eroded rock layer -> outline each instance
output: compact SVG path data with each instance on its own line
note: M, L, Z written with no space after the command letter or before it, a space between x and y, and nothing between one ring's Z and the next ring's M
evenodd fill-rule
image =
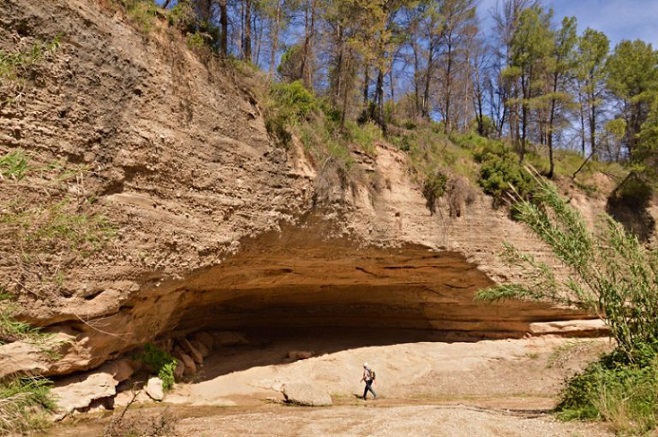
M256 96L249 89L250 69L226 68L205 55L190 51L179 33L158 16L149 30L140 32L116 3L85 0L0 0L0 49L18 52L60 41L28 70L30 75L25 81L0 83L0 92L6 101L0 109L0 155L22 150L30 162L25 177L1 180L0 285L19 299L21 318L54 333L59 359L16 343L0 347L0 369L21 369L21 350L25 354L24 369L57 375L90 369L150 341L200 330L351 329L361 328L433 330L452 338L519 336L531 331L530 324L583 317L581 313L521 302L489 306L472 300L476 290L518 276L519 272L506 268L497 255L504 240L549 261L549 252L520 225L510 221L504 211L492 209L490 199L478 194L455 215L442 200L435 215L429 212L417 183L410 176L404 152L380 143L372 157L353 150L353 177L349 184L329 183L335 176L315 167L299 144L284 150L270 141ZM77 223L108 222L111 232L87 236L78 227L49 240L33 231L50 224L55 216Z

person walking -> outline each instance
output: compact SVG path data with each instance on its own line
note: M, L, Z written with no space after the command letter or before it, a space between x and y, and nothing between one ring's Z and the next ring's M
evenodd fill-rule
M363 363L363 375L361 381L365 382L365 386L363 395L363 399L366 400L367 392L370 391L375 399L377 398L377 393L372 389L372 384L375 380L375 372L369 367L367 363Z

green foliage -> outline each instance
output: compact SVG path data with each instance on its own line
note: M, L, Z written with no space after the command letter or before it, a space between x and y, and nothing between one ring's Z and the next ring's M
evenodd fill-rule
M126 9L128 17L133 24L144 33L149 33L152 29L156 18L158 14L158 8L153 0L120 0L121 3Z
M193 50L199 50L206 46L206 40L203 34L196 32L187 34L186 38L186 42L189 48Z
M646 248L632 235L626 233L623 227L607 216L603 219L601 232L594 234L588 231L581 216L558 193L553 185L537 177L537 186L532 203L520 199L516 206L517 218L528 225L540 238L550 245L554 253L572 273L567 279L558 280L549 266L508 247L506 253L508 262L524 268L532 280L528 286L504 285L491 290L495 294L499 291L508 297L510 293L528 297L545 299L564 304L576 305L597 314L608 324L620 350L624 352L630 361L634 359L637 345L652 344L658 339L654 327L658 325L658 301L652 297L658 294L658 266L655 253ZM527 295L519 290L530 290Z
M633 156L633 162L635 167L635 171L646 176L655 183L658 183L658 94L652 97L651 107L646 121L642 126L638 138L637 148Z
M265 117L266 128L271 136L277 139L279 143L287 147L290 143L292 136L291 129L302 121L307 119L314 112L318 109L318 104L313 94L307 89L306 89L301 81L295 81L291 83L276 84L271 87L269 94L271 101L267 106Z
M656 428L658 424L658 362L656 354L656 345L644 345L638 349L642 352L636 359L637 364L629 363L624 355L614 352L589 365L586 370L571 379L563 393L557 409L562 419L603 419L609 422L617 433L639 435Z
M174 373L177 363L177 361L170 354L154 345L149 343L144 346L143 353L138 357L142 362L151 369L153 373L157 375L163 382L163 389L167 391L172 388L175 382Z
M196 16L191 4L187 2L179 2L167 13L167 20L170 26L176 27L184 31L193 28L196 20Z
M552 184L536 176L537 186L532 203L517 198L516 210L518 219L526 224L548 245L570 273L564 277L558 277L551 266L506 244L504 255L508 264L517 266L525 272L526 284L505 284L480 292L477 297L488 300L516 298L550 301L557 304L581 308L598 315L609 327L616 344L615 351L574 378L569 384L560 407L567 418L580 417L600 417L620 423L619 427L643 430L656 426L658 386L656 380L658 365L658 299L658 251L649 249L642 245L636 237L625 232L622 226L606 216L598 233L594 234L588 230L580 214L563 199Z
M55 408L50 395L51 382L47 379L35 377L25 377L7 380L0 382L0 435L11 434L11 435L26 434L31 431L39 430L45 428L49 422L45 414Z
M28 162L23 150L19 149L13 150L0 157L0 181L4 176L15 180L19 180L23 178L28 168Z
M5 212L0 217L0 222L11 227L18 247L27 252L42 251L46 249L55 250L81 251L85 254L93 253L101 248L105 242L115 235L116 229L106 218L100 215L92 215L76 212L70 202L66 199L46 207L28 207L15 213Z
M17 79L22 71L32 66L40 61L48 54L54 53L60 47L60 37L56 36L50 43L38 42L34 43L28 50L22 51L7 52L0 49L0 79L12 81Z
M292 123L298 122L306 118L319 107L312 92L305 88L301 81L295 81L288 84L276 84L272 86L271 93L277 107L281 109L286 108L287 112L287 116Z
M367 122L361 125L353 122L346 123L345 140L350 141L356 145L362 150L374 156L375 152L375 142L383 139L381 128L376 124L372 122Z
M436 204L441 197L445 194L448 180L448 176L438 170L435 174L427 178L424 183L422 193L426 200L426 205L433 215L436 211Z
M15 320L13 316L17 306L11 302L11 297L9 294L5 293L2 287L0 287L0 345L5 344L3 343L29 338L34 338L38 331L29 324Z
M519 162L517 155L507 149L498 154L490 152L481 156L481 162L480 173L478 182L485 193L491 195L498 202L509 200L509 196L515 191L518 196L522 199L530 199L535 189L535 184L533 179L524 169Z

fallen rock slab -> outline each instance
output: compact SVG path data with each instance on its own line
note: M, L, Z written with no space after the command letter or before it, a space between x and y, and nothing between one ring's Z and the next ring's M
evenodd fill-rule
M570 337L601 336L609 334L609 328L601 319L594 319L592 320L578 320L562 321L540 322L530 324L530 334L535 335L557 335Z
M212 333L214 340L214 346L232 346L245 345L249 344L249 342L244 334L239 332L231 331L216 331Z
M316 354L312 351L303 351L293 350L288 352L287 357L293 359L298 360L307 359L312 357Z
M187 376L196 374L197 369L196 365L194 361L190 356L185 353L181 351L175 351L175 357L180 359L184 366L184 370L183 375Z
M111 373L100 372L88 375L81 381L76 377L62 381L59 386L52 389L51 392L55 399L59 411L65 415L69 414L76 410L87 408L95 400L104 398L115 395L118 382Z
M214 340L213 336L206 332L198 332L193 335L193 339L201 343L210 351L212 351L214 347Z
M287 403L304 406L332 406L332 399L328 393L320 389L314 387L310 384L302 383L288 383L283 385L281 390Z

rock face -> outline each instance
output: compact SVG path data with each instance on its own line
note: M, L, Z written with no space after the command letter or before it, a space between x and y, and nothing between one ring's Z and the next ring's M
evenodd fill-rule
M319 177L301 147L282 149L269 140L257 98L249 91L249 72L222 68L215 61L191 52L180 35L157 17L149 34L139 33L117 5L89 0L1 0L0 49L27 50L63 34L58 47L36 63L14 103L0 108L0 155L21 149L30 159L25 178L0 182L0 212L10 218L36 217L34 227L58 214L72 223L86 223L87 241L74 240L83 230L77 229L31 247L25 244L35 239L13 220L0 220L0 286L18 296L23 320L72 337L56 364L39 359L27 366L47 374L65 374L94 368L112 358L158 338L183 336L202 330L227 332L221 337L195 339L207 348L245 341L236 331L266 329L359 328L434 330L451 339L518 337L530 332L530 324L582 318L582 313L522 302L492 306L473 301L474 292L498 281L517 278L518 272L505 268L497 255L505 240L546 260L547 249L481 195L452 218L445 203L431 216L419 187L410 178L404 153L380 143L374 157L354 152L355 169L360 175L348 190L337 184L319 190ZM203 360L204 351L190 342L188 349L175 353L189 376ZM15 97L15 83L0 82L0 96ZM14 248L26 247L32 264ZM0 355L0 369L8 367L8 358ZM1 199L21 199L17 204Z
M285 398L286 402L302 406L332 406L332 400L329 394L309 384L301 383L289 383L284 385L281 390Z

